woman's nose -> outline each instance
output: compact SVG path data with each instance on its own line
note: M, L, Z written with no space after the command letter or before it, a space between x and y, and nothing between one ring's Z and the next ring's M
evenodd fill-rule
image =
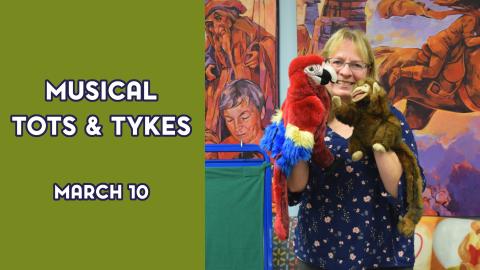
M235 120L234 125L234 127L237 132L242 130L244 125L242 124L241 120Z
M338 74L344 77L349 77L353 75L353 74L350 68L349 64L345 64L342 68L337 71Z

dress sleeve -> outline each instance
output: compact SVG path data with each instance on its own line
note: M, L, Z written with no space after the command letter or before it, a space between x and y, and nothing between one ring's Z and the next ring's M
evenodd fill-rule
M289 206L294 206L308 199L314 191L318 190L318 185L324 183L325 173L325 169L321 168L317 165L311 160L308 161L309 167L309 177L308 182L304 190L300 192L292 192L288 191L288 200Z
M392 106L391 109L392 113L398 118L401 124L402 130L402 136L403 140L413 152L417 160L417 163L420 169L420 173L422 178L422 193L425 188L426 182L423 170L419 163L417 146L414 137L413 133L406 120L402 113ZM403 173L398 184L398 195L395 199L391 194L387 192L382 183L381 188L381 196L386 198L389 203L401 214L405 214L407 210L406 191L406 186L405 173Z

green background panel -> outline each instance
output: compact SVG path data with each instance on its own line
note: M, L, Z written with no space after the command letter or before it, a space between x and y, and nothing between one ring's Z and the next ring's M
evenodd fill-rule
M0 20L1 111L0 214L0 269L204 269L204 186L203 133L204 129L203 64L203 1L80 1L13 1L2 5ZM151 80L151 92L159 94L158 102L44 102L44 83L46 79L58 84L64 79ZM192 118L192 134L188 137L132 137L127 133L119 139L113 135L113 124L108 121L111 114L181 115L186 114ZM71 114L76 116L78 132L74 138L44 136L36 138L28 136L18 138L14 136L14 124L9 120L12 114ZM65 184L71 182L116 182L125 184L124 201L52 201L53 183ZM127 183L147 183L150 187L150 198L146 201L129 201L126 189ZM82 129L89 114L97 114L103 127L103 138L89 138Z
M264 173L266 165L262 164L258 166L224 167L217 168L213 167L207 168L205 173L206 183L206 269L211 270L264 269L263 236Z

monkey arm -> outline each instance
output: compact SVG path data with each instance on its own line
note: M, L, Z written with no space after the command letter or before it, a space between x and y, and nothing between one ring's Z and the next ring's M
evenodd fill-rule
M391 147L391 145L388 141L389 138L386 136L387 126L386 124L383 124L379 126L377 130L376 130L371 142L370 143L372 146L377 143L382 145L385 149L385 150L389 151Z
M375 133L372 141L372 145L376 143L381 143L388 152L396 143L401 142L401 129L400 124L398 120L395 116L392 115L388 117L387 121L382 124L378 128Z
M362 157L365 153L365 149L362 146L360 139L353 133L349 140L349 152L352 156L355 152L360 151L362 152Z
M334 98L333 96L332 102L333 112L338 120L343 123L348 125L351 126L356 122L358 116L357 111L355 107L348 103L342 102L341 101L339 97L335 96Z
M412 132L407 123L404 116L394 107L390 106L391 113L398 119L402 130L396 132L401 134L400 143L396 142L392 148L397 152L390 151L384 152L374 152L375 161L378 169L381 182L381 188L387 192L382 191L382 196L386 197L389 204L393 206L397 214L402 217L398 222L397 227L400 233L406 236L410 236L414 233L415 226L421 218L423 205L423 201L421 195L425 185L425 178L422 169L418 163L416 144Z
M388 192L394 197L395 193L400 197L400 193L403 194L406 188L404 169L401 165L400 157L392 151L388 151L384 153L379 153L375 152L375 158L379 172L384 188ZM400 140L404 139L405 144L411 151L416 158L417 155L417 149L413 133L401 112L394 107L390 105L391 112L398 122L402 131ZM422 183L419 191L422 192L425 186L425 177L423 173L423 170L418 162L418 157L417 160L417 164L420 171L420 178L422 178ZM402 178L402 185L398 185L399 182ZM401 190L397 190L399 186L402 186ZM390 168L389 164L395 167Z

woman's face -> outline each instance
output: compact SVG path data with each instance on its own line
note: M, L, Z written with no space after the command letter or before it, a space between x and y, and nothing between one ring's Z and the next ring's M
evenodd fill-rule
M264 111L260 112L254 104L244 100L237 106L229 109L224 110L223 115L225 119L227 127L233 137L239 142L254 144L259 144L259 139L263 134L262 126L261 122L264 115Z
M328 84L326 87L332 96L338 96L345 100L350 100L354 84L358 81L366 78L368 73L368 67L363 68L359 68L360 66L369 64L363 60L358 52L356 45L350 40L344 40L333 52L328 59L337 72L337 82ZM342 67L341 63L346 63Z

